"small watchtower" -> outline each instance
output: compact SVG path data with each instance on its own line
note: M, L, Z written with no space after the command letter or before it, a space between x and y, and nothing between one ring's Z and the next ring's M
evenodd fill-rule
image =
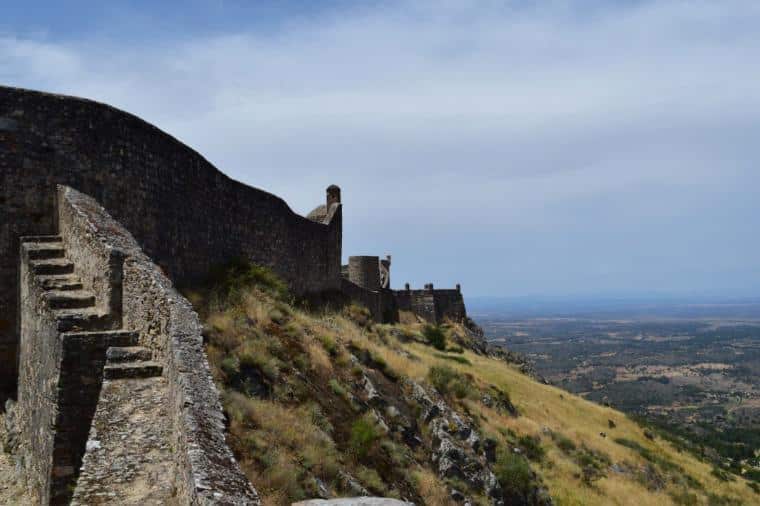
M338 186L333 184L327 187L326 192L326 205L328 210L330 209L331 205L337 203L341 203L341 190Z

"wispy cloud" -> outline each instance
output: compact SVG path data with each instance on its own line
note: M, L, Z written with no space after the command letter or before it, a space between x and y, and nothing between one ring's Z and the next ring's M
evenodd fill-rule
M268 33L241 30L221 35L112 43L88 34L70 42L8 34L0 39L0 78L7 83L96 98L132 111L186 141L231 176L282 195L302 213L321 200L322 188L333 181L343 185L347 209L346 248L348 253L393 252L397 259L395 281L461 280L476 293L565 293L577 291L751 291L760 285L760 270L750 254L760 243L747 229L756 228L759 205L751 195L760 183L760 94L756 89L760 78L760 4L752 1L665 1L655 2L455 2L402 2L383 7L335 11L287 23Z

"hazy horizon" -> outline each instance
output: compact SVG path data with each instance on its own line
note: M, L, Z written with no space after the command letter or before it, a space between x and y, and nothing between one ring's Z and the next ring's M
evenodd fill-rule
M0 27L0 83L86 97L112 104L146 119L196 149L229 176L280 196L302 215L323 201L326 185L340 184L344 199L344 254L393 255L392 284L448 287L460 282L468 302L478 296L675 296L743 297L760 295L759 233L760 97L756 87L760 73L760 3L744 0L722 2L663 0L534 2L394 1L387 2L305 1L258 2L193 0L189 2L33 2L4 6Z
M640 295L636 296L571 296L467 297L467 308L469 316L477 320L508 320L553 318L648 320L718 320L722 319L760 322L760 297L716 297L712 296Z

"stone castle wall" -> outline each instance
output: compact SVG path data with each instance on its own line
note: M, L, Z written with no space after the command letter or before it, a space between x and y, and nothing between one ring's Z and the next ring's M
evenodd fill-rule
M395 297L399 310L412 312L423 318L428 322L437 324L442 322L446 319L461 321L467 317L465 303L460 289L435 289L429 284L424 290L415 290L407 289L394 291Z
M131 234L91 198L67 187L59 187L57 200L60 237L66 249L66 260L74 263L84 286L95 292L98 311L116 311L102 321L109 330L98 332L63 332L48 308L39 282L34 279L28 256L22 245L21 280L22 306L21 379L14 419L25 421L20 428L24 469L32 491L41 504L67 504L71 495L80 492L74 485L86 448L97 447L97 441L87 445L91 422L98 404L108 346L143 346L151 350L153 359L161 365L166 383L166 419L154 420L153 424L164 424L169 435L171 483L163 484L172 490L178 504L258 505L256 493L240 470L225 440L224 416L203 349L202 326L190 303L175 290L170 281L143 252ZM78 478L91 486L99 480L97 473ZM108 424L108 430L129 432L131 428ZM113 292L122 292L124 296L117 301L110 298Z
M353 283L361 287L371 291L376 291L380 290L380 282L379 257L375 256L350 256L348 266L348 279Z
M133 115L92 101L0 86L0 365L0 401L15 388L16 379L19 236L55 233L55 184L66 184L92 196L129 230L143 249L175 283L185 284L206 276L210 268L240 256L270 267L288 282L293 292L300 295L340 289L340 272L342 216L339 205L329 224L317 223L295 214L281 198L229 179L191 148Z
M393 290L381 287L381 266L390 282L390 256L382 260L377 256L350 256L348 264L342 267L342 293L349 299L363 305L369 309L376 321L388 323L399 322L399 310L411 312L431 323L438 324L445 320L462 321L467 317L463 296L459 285L454 289L434 289L433 285L428 283L423 290L411 290L408 285L405 290Z

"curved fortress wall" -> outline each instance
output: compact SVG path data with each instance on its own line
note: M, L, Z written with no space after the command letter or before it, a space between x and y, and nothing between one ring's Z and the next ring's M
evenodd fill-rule
M55 233L55 184L65 184L92 196L135 236L143 250L179 285L205 277L210 268L240 255L272 268L288 282L293 292L300 295L341 289L340 269L342 216L339 205L328 224L317 223L295 214L281 198L229 179L196 152L160 130L130 114L92 101L0 86L0 365L0 402L15 387L15 367L17 339L19 236Z

